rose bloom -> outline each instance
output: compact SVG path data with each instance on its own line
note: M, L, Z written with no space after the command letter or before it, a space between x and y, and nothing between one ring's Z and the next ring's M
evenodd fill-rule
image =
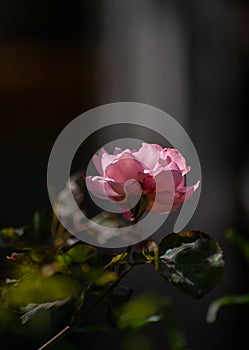
M186 161L178 150L171 148L163 148L157 144L151 144L143 143L141 147L138 151L134 151L127 149L123 151L119 148L115 148L114 154L110 154L103 149L98 154L93 155L93 163L101 176L86 176L86 182L88 190L97 197L106 200L110 200L115 202L119 202L120 206L124 212L128 213L127 205L129 196L136 196L141 195L145 196L147 205L145 210L155 213L167 213L178 208L183 202L191 197L199 185L199 181L194 185L186 187L184 176L190 171L190 167L186 165ZM130 215L126 215L127 218L132 220Z

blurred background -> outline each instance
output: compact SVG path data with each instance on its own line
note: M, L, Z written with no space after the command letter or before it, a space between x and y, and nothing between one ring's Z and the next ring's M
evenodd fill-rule
M248 292L249 286L245 262L224 237L224 233L230 226L248 236L249 187L248 140L246 122L248 115L247 94L249 42L249 2L238 0L183 1L153 0L59 1L1 0L0 25L0 81L1 115L1 207L0 226L21 226L37 208L49 207L46 183L46 171L48 158L54 142L61 131L70 121L88 109L107 103L122 101L131 101L149 104L164 110L181 123L192 139L200 158L203 177L201 198L196 213L187 228L199 229L212 235L223 247L226 263L224 279L218 287L201 301L194 301L168 284L154 273L142 267L132 272L125 282L138 291L154 290L172 297L177 319L186 334L190 350L228 349L241 348L247 338L247 322L248 308L237 306L226 307L219 315L217 322L212 325L206 323L205 316L208 304L217 297L227 294ZM106 335L91 337L82 335L76 339L66 339L64 343L65 348L80 349L85 344L112 349L118 349L118 341ZM156 345L157 350L167 350L165 328L158 326L149 330L151 339ZM12 339L19 339L21 334L15 334ZM144 137L141 130L137 138ZM32 344L29 349L37 348Z

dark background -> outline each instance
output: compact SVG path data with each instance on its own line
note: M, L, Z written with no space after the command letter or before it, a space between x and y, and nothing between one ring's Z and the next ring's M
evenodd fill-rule
M126 281L138 291L155 290L172 297L178 321L185 331L191 350L228 349L241 348L247 338L248 307L232 306L223 309L214 325L206 324L205 315L208 304L217 297L227 294L249 292L248 267L235 249L225 240L224 233L230 226L248 236L249 182L247 119L248 115L247 94L249 42L249 10L247 1L210 0L205 2L196 0L182 1L149 0L59 1L2 0L0 15L0 85L1 107L1 205L0 226L21 226L37 208L49 206L46 184L46 168L50 151L57 136L70 121L88 109L107 103L121 101L135 101L153 105L166 111L181 123L190 135L199 155L203 173L202 192L198 208L187 228L200 229L213 235L223 247L226 261L225 275L221 284L202 301L194 301L166 283L152 271L139 268ZM150 332L158 350L167 349L165 329L160 326ZM99 336L91 340L91 346L107 346L111 349L118 348L117 343L108 337ZM73 346L65 344L65 348L81 348L85 341L79 337Z

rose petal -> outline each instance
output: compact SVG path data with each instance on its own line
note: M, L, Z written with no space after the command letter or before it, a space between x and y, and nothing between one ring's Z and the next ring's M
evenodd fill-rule
M186 165L186 163L185 159L179 151L175 149L169 148L165 148L161 154L161 158L170 162L170 161L176 163L179 168L182 172L183 176L184 175L190 171L190 167Z
M99 154L95 154L92 159L95 166L101 176L103 175L103 171L102 164L101 160L104 153L106 153L106 151L102 148L99 152Z
M163 149L158 145L152 144L143 143L141 147L138 151L133 153L133 155L136 159L144 164L148 169L152 170L154 167L158 162L160 158L160 153Z
M156 186L156 190L157 192L168 191L174 192L177 187L182 183L182 173L178 170L163 170L155 176Z
M107 152L106 152L102 154L101 160L101 164L104 174L105 172L105 171L108 165L110 164L117 159L117 155L112 155Z
M130 158L134 159L133 152L129 149L127 149L123 151L119 148L115 147L114 152L114 154L110 154L107 152L103 153L101 160L102 170L103 168L104 174L108 165L109 165L121 158L125 156L126 158Z
M122 153L122 149L118 147L115 147L114 149L114 153L113 151L114 155L118 155L118 154Z
M101 177L97 176L89 176L87 177L86 178L86 184L88 191L92 193L97 197L102 199L109 200L112 198L117 198L117 200L120 196L120 194L115 191L114 191L113 187L109 184L107 180Z
M117 182L123 184L128 180L133 179L137 179L137 177L138 173L144 171L145 169L143 164L134 159L133 159L131 155L127 153L123 153L121 157L118 160L113 163L109 164L105 170L105 177L112 179Z
M200 181L196 181L198 182L194 185L186 187L178 188L176 192L176 202L183 202L191 198L193 194L198 188L200 184Z

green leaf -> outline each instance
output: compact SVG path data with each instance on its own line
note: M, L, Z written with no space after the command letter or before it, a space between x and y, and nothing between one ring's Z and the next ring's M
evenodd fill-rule
M46 247L42 247L32 249L22 252L15 252L8 256L3 260L2 265L3 265L8 278L13 279L22 279L23 277L27 278L31 274L33 274L46 264L48 264L53 261L52 252Z
M97 254L97 251L95 247L86 244L82 244L80 243L70 249L67 253L71 258L73 262L78 263L83 263L85 262Z
M143 295L137 297L124 305L121 309L119 317L118 325L120 329L124 329L128 328L135 329L142 327L149 323L157 322L161 320L161 315L159 312L160 308L160 304L156 298L152 296L148 295Z
M123 253L117 255L113 257L109 264L107 266L109 267L115 265L120 265L127 264L129 260L129 254L127 252L123 252Z
M52 302L48 302L39 304L32 303L20 308L20 311L25 313L20 317L22 324L24 324L29 321L32 317L36 316L41 310L48 310L55 307L59 307L65 304L71 300L71 297L67 297L67 298L61 300L57 300Z
M165 237L159 246L159 271L163 277L189 295L195 298L200 298L209 292L220 282L223 275L223 270L224 264L222 251L217 242L216 242L208 235L199 231L189 231L187 232L173 233Z
M115 282L118 278L118 274L116 272L105 270L102 268L93 268L91 267L87 264L83 264L81 267L83 272L83 276L85 280L91 283L93 283L100 286L103 286L111 282Z
M99 275L94 281L94 283L100 286L103 286L107 284L107 283L114 282L118 279L118 276L116 272L108 271L104 271L99 274Z
M55 261L58 262L61 267L66 267L71 265L72 263L72 257L71 259L70 255L66 254L59 254L55 256Z
M25 306L29 304L38 304L56 301L65 299L74 295L78 291L79 285L75 280L67 276L63 275L54 275L51 277L43 277L38 274L32 274L34 275L23 279L19 283L11 284L8 288L7 293L5 293L5 304L12 308L19 308Z
M245 294L247 295L234 295L222 297L218 299L211 303L208 309L206 318L207 322L211 323L215 322L215 321L217 317L217 313L219 312L220 308L226 305L233 304L249 304L249 294Z

